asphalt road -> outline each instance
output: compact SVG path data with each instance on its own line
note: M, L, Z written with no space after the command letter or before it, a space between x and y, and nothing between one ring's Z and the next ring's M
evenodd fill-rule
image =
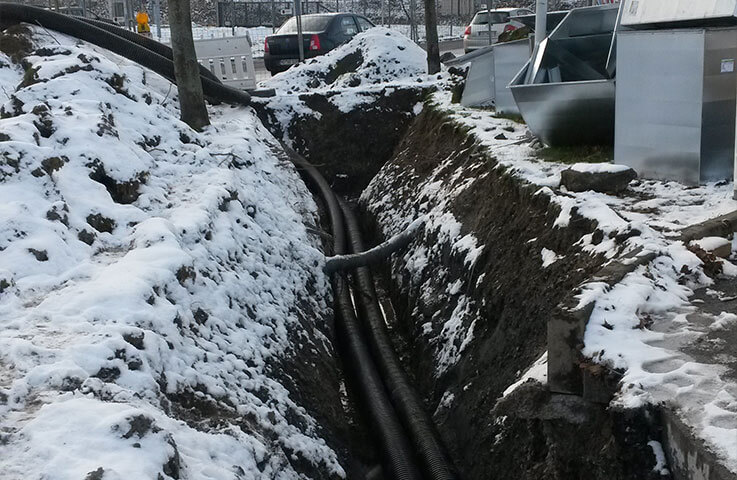
M440 42L440 53L441 55L446 52L450 52L457 56L463 55L463 43L462 39ZM259 82L266 80L272 75L264 68L263 58L254 58L254 64L256 72L256 81Z

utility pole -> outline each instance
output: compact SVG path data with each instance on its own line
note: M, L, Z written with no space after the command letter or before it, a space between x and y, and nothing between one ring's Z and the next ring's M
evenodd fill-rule
M181 113L181 120L197 131L210 124L203 93L192 33L191 9L189 0L169 0L169 18L175 75L178 88Z
M436 0L424 0L425 4L425 39L427 55L428 74L434 74L440 72L440 60L437 27L437 19Z

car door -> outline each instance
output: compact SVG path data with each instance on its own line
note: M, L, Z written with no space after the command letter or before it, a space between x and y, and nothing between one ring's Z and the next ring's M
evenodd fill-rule
M353 16L348 15L338 18L338 43L345 43L351 40L359 31L358 26L354 20Z
M371 23L368 19L365 18L360 16L356 16L355 18L358 24L360 29L362 32L367 30L375 26L375 25Z

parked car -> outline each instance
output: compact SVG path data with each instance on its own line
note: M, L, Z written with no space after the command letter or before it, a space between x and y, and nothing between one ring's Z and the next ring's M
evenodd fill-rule
M533 14L531 10L523 8L502 8L489 11L485 10L477 12L473 18L470 25L466 29L463 36L464 52L468 53L474 50L485 47L489 45L489 16L491 19L491 43L496 43L499 37L502 33L515 30L524 26L522 23L512 19L511 17Z
M311 14L302 16L302 22L304 54L305 58L310 58L324 54L340 45L349 41L358 33L370 29L375 25L363 16L350 13L327 13L325 14ZM264 48L264 61L265 67L272 75L285 70L299 62L299 51L297 37L297 23L295 17L291 17L272 35L266 36Z

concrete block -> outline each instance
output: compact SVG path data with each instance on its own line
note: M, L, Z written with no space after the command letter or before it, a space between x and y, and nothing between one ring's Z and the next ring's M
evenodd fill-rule
M692 433L691 429L682 422L675 411L665 408L662 412L662 420L664 427L664 446L670 469L675 480L737 480L737 475L730 472L721 465L717 457Z

